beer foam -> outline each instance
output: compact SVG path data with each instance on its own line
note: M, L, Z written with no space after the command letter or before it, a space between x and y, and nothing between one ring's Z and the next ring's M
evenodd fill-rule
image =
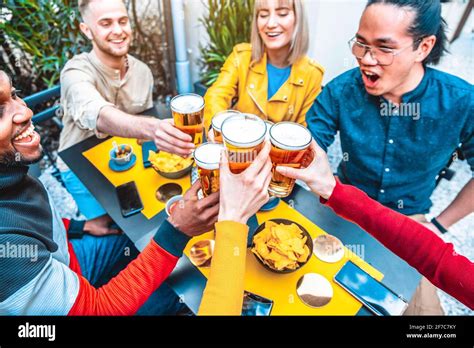
M228 118L232 116L235 116L240 114L240 112L232 110L227 110L217 113L212 119L212 127L217 130L220 131L222 126L222 123Z
M226 119L222 126L221 132L225 141L232 145L237 146L251 147L260 144L266 133L266 123L258 117L254 115L242 114L242 116L237 116Z
M308 129L301 125L296 123L290 122L281 122L272 126L270 130L270 137L272 144L282 149L287 150L301 150L307 148L312 140L312 136Z
M208 143L204 143L197 148L194 152L194 158L197 165L201 168L209 170L215 170L219 168L219 164L220 160L221 152L224 148L224 146L220 144Z
M199 111L203 108L204 104L204 100L201 96L194 94L182 94L184 95L179 95L175 97L171 100L171 107L175 112L186 113L191 113Z

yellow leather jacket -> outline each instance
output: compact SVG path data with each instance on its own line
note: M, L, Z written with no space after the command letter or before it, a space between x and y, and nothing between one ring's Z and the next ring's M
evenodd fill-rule
M321 89L324 70L318 63L306 56L299 60L292 66L290 76L273 97L269 101L267 96L268 84L268 76L266 72L267 59L266 54L259 62L251 62L251 44L243 43L235 46L231 54L227 59L216 82L209 88L205 96L205 108L204 119L205 129L209 130L212 118L217 112L232 108L240 111L257 115L264 119L274 122L287 121L293 121L305 125L305 116ZM234 99L238 99L234 106Z
M239 316L242 312L245 277L246 261L246 246L249 229L247 225L232 221L220 221L215 224L216 236L216 245L212 259L211 269L201 302L198 315L230 315ZM235 250L242 250L245 252L235 253ZM233 258L228 256L233 254Z

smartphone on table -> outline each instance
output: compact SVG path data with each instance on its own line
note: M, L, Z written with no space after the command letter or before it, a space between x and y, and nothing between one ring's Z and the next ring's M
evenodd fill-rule
M269 299L247 291L244 291L244 298L242 310L242 316L269 316L271 312L273 305L273 301Z
M123 217L128 217L140 212L144 208L136 186L135 182L129 182L127 183L116 187L116 191L119 203Z
M376 315L383 316L402 315L408 306L407 301L383 284L374 278L351 261L347 261L346 263L334 277L334 281L342 287L358 300L372 312Z

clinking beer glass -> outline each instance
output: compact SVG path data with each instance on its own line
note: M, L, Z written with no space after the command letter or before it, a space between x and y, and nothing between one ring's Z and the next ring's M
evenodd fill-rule
M307 128L299 124L292 122L281 122L273 125L270 129L269 133L272 146L270 153L272 164L272 178L269 187L269 194L280 198L285 197L291 194L296 180L292 179L281 174L276 171L276 166L285 166L295 168L301 168L312 140L311 134Z
M221 152L224 148L223 144L205 143L196 148L194 152L194 158L198 168L199 178L200 176L202 190L204 197L206 197L211 194L219 191L219 165Z
M224 121L228 118L232 116L240 115L242 114L238 111L234 110L225 110L215 114L211 122L212 128L214 135L214 142L219 143L223 143L223 140L221 130L222 125Z
M170 105L174 120L175 127L187 134L191 135L192 141L196 146L202 143L203 135L203 122L204 100L200 95L189 93L175 96L171 101Z
M232 116L226 119L223 123L221 129L224 144L228 151L229 167L232 173L239 174L249 167L263 147L267 126L265 122L256 115L248 114L239 114L241 115Z

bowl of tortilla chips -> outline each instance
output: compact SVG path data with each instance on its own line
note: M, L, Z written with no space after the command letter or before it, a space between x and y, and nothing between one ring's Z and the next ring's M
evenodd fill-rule
M177 179L183 177L191 171L194 161L194 159L190 157L186 158L173 154L162 151L157 152L149 151L149 160L152 166L155 170L159 174L164 177L171 179Z
M297 223L286 219L273 219L267 221L259 226L255 232L251 249L252 253L256 256L257 260L267 269L273 272L280 273L291 273L303 267L309 260L311 256L313 248L313 244L312 239L307 230Z

